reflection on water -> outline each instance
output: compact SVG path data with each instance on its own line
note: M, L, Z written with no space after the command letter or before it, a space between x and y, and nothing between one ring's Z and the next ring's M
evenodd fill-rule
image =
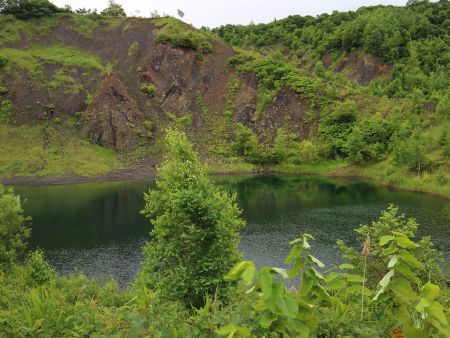
M446 257L450 257L449 239L450 235L448 205L441 199L432 196L395 190L370 184L366 182L308 176L280 175L252 175L248 176L219 176L212 179L229 191L237 193L239 207L243 209L243 216L247 222L247 227L242 230L241 245L245 258L255 260L256 264L281 266L289 250L289 242L303 233L312 233L316 239L313 244L315 255L327 264L340 263L340 258L335 245L336 239L342 239L357 248L354 229L361 223L369 223L378 218L380 213L392 202L399 206L401 212L416 219L420 225L420 235L431 235L433 241ZM51 264L64 274L79 270L91 275L114 275L122 285L132 281L140 265L142 244L147 240L151 225L139 212L143 207L143 192L154 186L154 182L113 182L55 186L31 187L16 187L16 191L28 200L25 205L26 213L33 217L32 227L31 248L39 247L44 249Z

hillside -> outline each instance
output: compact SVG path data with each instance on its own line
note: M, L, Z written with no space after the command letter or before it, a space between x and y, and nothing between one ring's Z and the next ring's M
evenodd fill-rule
M295 16L265 24L242 26L229 25L210 30L198 30L174 18L128 18L89 14L61 13L41 18L19 19L11 15L0 15L1 114L0 135L0 177L102 175L118 171L149 170L159 161L162 148L161 141L167 127L184 130L215 171L252 168L242 163L284 170L321 172L327 174L371 176L385 183L448 194L450 139L447 133L450 101L448 73L450 61L448 25L449 1L436 3L415 3L405 7L366 7L354 12L326 14L314 18Z

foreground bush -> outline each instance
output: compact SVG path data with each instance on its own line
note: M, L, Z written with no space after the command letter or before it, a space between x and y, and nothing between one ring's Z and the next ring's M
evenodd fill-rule
M153 224L150 242L145 246L143 267L138 282L152 289L159 289L167 297L197 306L202 305L204 295L219 292L223 295L228 285L223 280L223 276L241 257L238 249L239 239L239 229L245 224L240 218L240 211L236 205L236 195L230 195L212 184L209 180L205 168L200 162L184 134L169 130L166 139L167 149L164 162L158 170L157 189L145 195L146 206L142 212Z

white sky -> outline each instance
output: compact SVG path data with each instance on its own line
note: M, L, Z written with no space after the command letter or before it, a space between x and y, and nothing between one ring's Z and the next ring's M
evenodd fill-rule
M343 11L354 10L362 6L369 6L381 4L388 5L405 5L406 0L277 0L273 1L261 0L149 0L145 1L133 0L116 0L117 3L121 4L129 15L133 15L138 9L140 16L148 17L151 11L156 10L161 14L166 13L175 17L178 8L184 11L185 15L183 20L197 27L203 26L214 27L229 23L236 24L247 24L251 21L256 23L273 21L275 18L280 19L294 14L314 16L325 12L330 13L334 10ZM99 12L109 5L107 0L53 0L52 2L61 7L68 3L73 9L82 8L97 8Z

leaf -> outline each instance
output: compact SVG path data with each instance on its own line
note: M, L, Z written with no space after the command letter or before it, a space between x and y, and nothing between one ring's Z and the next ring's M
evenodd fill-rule
M380 281L379 284L384 288L386 288L388 285L392 276L393 276L395 272L394 270L390 270Z
M330 282L340 276L340 274L336 272L332 272L330 273L324 277L324 278L326 282Z
M428 308L428 312L439 321L442 325L447 326L448 326L448 321L443 310L443 309L442 305L437 302L432 302L432 306Z
M233 338L236 333L241 337L248 337L252 334L251 333L250 329L242 327L237 326L233 324L229 324L217 330L216 331L217 334L221 336L226 336L229 338Z
M273 316L271 312L266 311L262 316L260 322L261 327L266 329L269 328L273 321L274 321L278 318L274 316Z
M422 268L423 266L423 265L416 257L406 250L399 250L398 255L400 258L402 260L418 268Z
M392 291L399 297L406 301L413 301L417 299L418 297L412 288L409 282L404 279L397 279L395 280L389 284L389 289Z
M333 280L328 283L324 288L325 290L330 291L342 289L346 284L344 280L340 279L336 280Z
M325 266L324 263L323 263L318 259L311 255L308 256L311 258L311 259L318 267L323 268Z
M346 277L349 282L352 282L361 283L365 281L365 278L362 276L354 274L347 274Z
M288 264L292 263L293 260L302 253L303 249L300 245L297 245L293 247L288 255L285 260L285 263Z
M404 325L402 328L402 332L405 337L412 338L422 338L424 337L424 333L419 329L415 327L408 325Z
M383 287L379 289L376 294L372 299L372 301L376 301L379 297L379 296L385 292L385 287Z
M385 235L380 238L379 245L382 246L386 245L386 244L395 239L395 237L390 235Z
M294 265L288 273L288 277L291 278L297 275L302 269L304 265L305 261L303 257L299 257L295 262Z
M260 272L260 276L261 286L263 294L264 300L269 300L272 296L272 286L273 280L272 275L270 272L269 268L265 267L267 268L263 268Z
M389 269L393 267L397 264L398 260L398 256L397 255L393 255L395 256L392 256L388 264L388 267Z
M422 312L432 304L427 300L428 299L422 298L421 299L418 304L417 304L415 308L418 312Z
M252 266L254 270L254 265L253 261L242 261L233 267L230 271L224 278L227 280L231 281L239 279L242 275L246 269Z
M288 279L288 274L286 270L286 269L279 268L273 267L271 268L270 269L270 270L280 275L285 279Z
M412 281L417 284L420 284L421 282L419 278L414 274L408 266L402 263L401 263L396 266L397 271L401 272L403 275Z
M280 310L283 315L289 318L295 318L297 317L298 309L298 305L297 300L293 298L288 296L282 296L277 298L275 302L278 309Z
M355 268L354 265L346 263L339 265L339 268L342 270L347 269L351 270Z
M430 301L433 301L439 295L440 289L438 285L433 284L429 282L427 282L422 288L422 297Z
M402 248L410 249L417 248L420 246L418 245L406 237L397 237L395 238L398 246Z

